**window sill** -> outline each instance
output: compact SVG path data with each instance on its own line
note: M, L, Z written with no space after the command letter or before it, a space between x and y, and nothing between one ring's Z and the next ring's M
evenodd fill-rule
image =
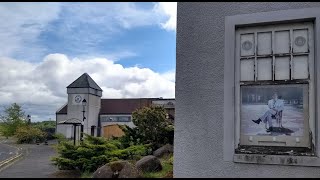
M285 165L302 166L320 166L320 158L315 156L303 156L283 155L271 155L251 154L234 154L233 159L234 162L239 163L261 164Z

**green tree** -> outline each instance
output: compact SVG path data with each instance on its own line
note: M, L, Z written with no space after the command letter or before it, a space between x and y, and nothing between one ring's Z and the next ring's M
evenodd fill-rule
M47 134L47 137L45 137L49 140L54 139L54 136L56 127L56 123L57 122L53 121L48 120L48 121L37 122L33 122L32 121L31 126L39 129Z
M141 109L137 110L132 113L132 120L136 127L135 128L131 128L127 126L123 127L125 134L121 139L125 141L131 140L135 145L138 139L141 144L152 144L152 149L158 148L167 143L173 144L173 139L174 127L171 121L166 118L166 112L164 108L160 106L153 106L151 107L145 107Z
M4 113L1 117L0 119L2 128L0 128L2 135L6 137L7 138L14 135L18 127L24 126L26 123L26 118L25 113L22 109L21 106L16 103L14 103L10 106L5 108Z

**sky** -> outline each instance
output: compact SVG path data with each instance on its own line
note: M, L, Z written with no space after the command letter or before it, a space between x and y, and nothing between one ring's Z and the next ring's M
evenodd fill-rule
M176 13L177 3L173 2L89 2L49 2L7 3L1 2L0 8L0 111L14 102L21 105L26 114L30 114L32 121L55 120L55 112L67 102L67 86L84 73L88 73L103 90L103 98L131 98L152 97L175 98L175 63L176 29Z

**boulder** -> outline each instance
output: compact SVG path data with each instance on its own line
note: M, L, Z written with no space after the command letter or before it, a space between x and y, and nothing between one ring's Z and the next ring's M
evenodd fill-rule
M164 157L162 156L167 156L173 153L173 145L167 144L165 145L153 152L153 155L159 158Z
M93 178L112 178L114 173L111 169L110 166L108 166L107 164L97 169L93 174Z
M155 172L160 171L162 170L162 166L160 160L156 157L151 155L147 155L149 156L146 156L139 160L136 164L137 169L143 172Z
M127 161L116 161L107 164L97 169L93 174L93 178L137 178L141 177L136 167Z
M142 178L142 176L136 167L130 163L126 163L123 167L119 174L118 178Z

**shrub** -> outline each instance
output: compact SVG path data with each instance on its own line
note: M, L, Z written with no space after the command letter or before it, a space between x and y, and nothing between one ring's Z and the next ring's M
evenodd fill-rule
M168 162L172 165L173 165L174 157L172 155L168 160Z
M38 128L47 134L47 139L49 140L54 139L54 138L56 123L55 121L42 121L40 122L35 122L31 123L32 126L36 128Z
M67 141L67 139L62 133L58 133L56 134L52 137L58 140L58 143L65 141Z
M43 142L46 138L46 133L42 132L40 129L29 126L24 126L22 127L18 127L16 133L15 132L15 136L17 139L17 143L33 143L38 141L39 142Z
M82 172L92 172L104 164L122 159L123 160L137 160L151 152L149 145L139 145L129 146L128 148L124 148L118 140L107 140L103 138L99 137L95 137L84 134L85 136L84 140L82 144L76 146L69 142L63 141L57 145L57 149L59 156L51 159L59 169L68 170L79 170Z

